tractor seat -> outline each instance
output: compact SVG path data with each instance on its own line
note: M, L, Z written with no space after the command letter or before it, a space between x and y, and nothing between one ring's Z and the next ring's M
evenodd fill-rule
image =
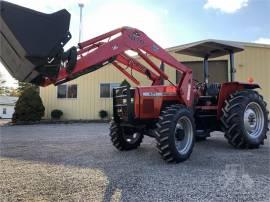
M211 96L217 97L219 95L221 84L219 83L210 83L212 84L207 84L206 89L206 95Z
M209 102L214 105L217 104L219 92L220 92L221 84L217 83L213 83L211 84L207 84L205 87L205 91L204 95L199 97L197 104L199 106L204 106L209 104Z

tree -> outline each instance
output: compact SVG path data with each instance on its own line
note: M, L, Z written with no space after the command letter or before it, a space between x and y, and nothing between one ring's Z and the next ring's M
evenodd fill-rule
M126 86L131 87L130 83L125 79L121 82L120 86Z
M38 93L38 86L35 85L30 83L23 82L19 82L18 85L18 89L17 89L19 94L21 94L27 89L31 87L37 91Z
M40 121L44 114L45 109L39 94L34 87L29 87L23 91L17 102L15 106L15 111L13 115L12 121L16 123L21 121L25 122L30 121Z
M3 75L0 71L0 95L4 95L6 91L6 87L4 85L6 82L3 77Z
M7 96L19 97L20 95L20 94L17 88L11 87L9 87L7 91Z
M17 88L5 86L2 86L1 89L0 95L5 96L10 96L17 97L21 94L19 94Z
M17 88L16 87L12 87L8 86L5 85L6 81L4 78L3 74L0 71L0 95L7 96L11 96L18 97L20 95Z

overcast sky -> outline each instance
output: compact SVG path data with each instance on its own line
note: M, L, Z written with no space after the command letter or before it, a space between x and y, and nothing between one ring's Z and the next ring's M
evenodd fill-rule
M70 27L73 38L65 47L69 47L78 43L79 18L79 11L78 2L83 2L85 5L83 12L83 41L121 26L130 26L138 28L142 30L156 42L165 48L191 42L210 38L227 40L262 43L270 44L270 0L166 0L86 0L7 0L11 2L43 12L50 13L65 8L70 12L72 17ZM0 71L4 74L7 81L7 85L14 85L15 80L10 77L0 62Z

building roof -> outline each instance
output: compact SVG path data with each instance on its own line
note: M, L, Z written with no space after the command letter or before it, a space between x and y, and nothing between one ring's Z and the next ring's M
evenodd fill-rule
M204 41L200 41L183 45L176 51L174 52L181 54L199 57L206 58L204 57L213 58L223 56L229 54L229 52L233 52L234 53L239 52L244 50L244 47L239 44L239 43L220 40L202 40Z
M226 43L231 43L244 47L249 47L266 48L270 48L270 45L268 44L263 44L247 42L232 41L224 40L208 39L206 40L202 40L205 41L222 41ZM185 44L172 47L165 49L168 51L172 52L176 52L186 46L190 44L189 42L189 44ZM201 42L203 41L198 41ZM196 41L195 43L197 43Z
M18 99L18 97L4 96L0 96L0 105L15 105Z

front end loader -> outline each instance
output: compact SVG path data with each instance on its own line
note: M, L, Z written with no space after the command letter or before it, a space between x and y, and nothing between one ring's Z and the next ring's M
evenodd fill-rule
M119 71L137 86L135 87L121 87L113 89L113 120L110 127L110 135L113 145L119 150L130 150L139 147L145 135L155 138L157 142L157 148L162 158L168 162L179 162L187 160L192 152L195 139L207 139L212 131L222 131L230 144L237 148L257 148L264 143L268 129L268 112L263 98L255 89L259 88L259 84L241 83L234 80L233 54L244 49L238 45L214 40L191 44L178 52L180 53L204 58L204 81L196 81L192 75L192 69L182 64L140 30L129 27L122 27L83 42L64 52L63 48L70 38L69 27L70 14L65 10L50 14L45 14L0 0L1 15L0 20L0 26L1 48L0 57L3 64L14 78L18 80L35 84L44 87L52 84L57 85L64 83L99 69L108 64ZM209 83L208 59L220 56L230 54L230 61L231 81L223 83ZM179 83L173 83L163 70L165 66L173 68L181 74ZM152 82L152 86L140 86L140 82L132 75L134 71L143 75ZM128 50L137 53L136 57L128 56ZM165 79L171 85L163 85Z
M45 77L55 77L59 71L60 65L64 50L63 49L64 45L70 40L71 36L69 29L70 15L65 9L51 14L46 14L12 4L4 1L0 1L0 23L1 33L0 37L1 43L1 52L0 56L3 64L9 72L13 76L20 81L30 82L39 85L43 83Z

